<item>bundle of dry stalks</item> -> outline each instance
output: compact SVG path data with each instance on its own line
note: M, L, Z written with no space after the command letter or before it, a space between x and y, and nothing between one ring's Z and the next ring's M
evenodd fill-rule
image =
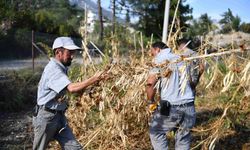
M220 104L218 107L223 110L221 117L217 119L208 126L195 128L194 132L202 133L203 138L197 145L193 147L193 149L200 148L204 150L211 150L215 149L216 145L219 145L219 141L228 135L233 134L237 134L233 129L233 123L242 112L238 111L244 109L244 111L249 111L249 108L244 107L245 104L247 99L249 100L249 77L250 73L249 66L249 48L241 49L243 48L226 50L223 48L219 48L217 53L208 55L204 55L200 57L205 60L206 66L205 74L202 78L201 83L204 86L200 86L209 90L206 97L220 97L218 96L224 93L227 93L228 97L224 104ZM207 40L206 44L210 42ZM187 58L188 60L193 58ZM232 127L229 127L231 123Z
M96 85L86 90L82 96L76 101L71 101L71 106L68 111L67 115L70 120L70 124L79 141L85 146L85 149L150 149L150 143L148 133L148 121L150 114L147 110L145 98L145 83L149 68L138 59L134 59L132 55L133 60L128 61L134 63L114 63L109 71L109 79ZM242 55L233 53L226 56L220 56L216 62L214 57L204 59L209 67L208 67L205 74L210 74L207 79L203 76L201 83L207 88L213 91L213 88L219 89L223 92L229 92L231 98L235 93L229 90L234 86L241 88L238 89L243 89L246 93L249 92L249 86L250 62L244 55L244 60L235 59L235 57L242 57ZM227 104L221 107L224 111L223 115L209 126L196 128L192 131L199 133L206 133L202 141L192 147L202 147L202 149L213 149L218 141L220 139L229 131L225 129L226 117L228 120L228 111L233 111L238 108L230 103L230 98ZM93 70L89 69L88 71L88 75L94 74ZM219 66L219 64L223 64L224 68L224 72Z
M148 73L147 70L139 66L131 66L128 64L114 64L109 74L109 79L106 81L98 83L99 85L86 90L86 92L80 97L78 101L74 101L68 111L68 118L70 118L70 124L78 138L80 142L84 144L86 149L147 149L149 142L147 131L148 114L146 109L145 94L145 79Z
M86 89L82 95L70 101L70 106L67 112L67 116L69 119L69 123L78 139L85 149L97 149L101 150L106 149L114 150L135 149L141 150L144 149L151 149L148 132L148 120L150 117L150 113L147 109L145 90L145 83L150 67L156 67L152 64L148 65L146 57L136 58L133 54L128 57L131 59L124 63L117 62L109 67L109 79L99 83L95 86ZM243 107L244 103L249 96L250 66L249 56L242 52L237 53L228 51L226 55L223 53L226 49L211 45L210 40L205 40L199 50L199 54L203 56L199 57L206 65L205 72L201 79L200 88L207 89L209 94L213 93L218 95L227 92L229 96L228 102L220 106L224 110L221 117L207 126L194 128L194 133L204 133L197 145L193 145L193 148L210 149L214 149L216 144L229 130L224 126L229 117L228 113ZM180 29L171 36L168 42L173 51L178 53L176 42L180 33ZM206 49L209 47L215 47L221 55L204 56ZM164 70L159 76L169 77L171 73L166 64L177 62L167 62L161 66ZM93 69L85 68L84 72L85 76L90 76L94 74L97 67L92 66ZM234 105L235 99L243 89L245 93L241 99L237 99L236 102L241 102L239 106ZM118 48L114 42L112 46L117 54ZM192 61L192 58L183 58L179 61ZM187 81L180 85L181 89L185 89ZM141 46L143 54L145 53L143 43L141 40ZM184 74L182 81L187 79ZM108 66L104 66L103 70ZM236 90L231 90L236 88Z
M149 68L145 67L145 64L137 63L141 60L133 60L134 64L124 64L118 63L113 65L110 71L110 77L107 81L101 82L96 86L92 87L85 92L77 101L73 101L68 111L68 118L70 118L70 125L77 136L79 141L84 145L86 149L149 149L150 145L148 133L148 119L150 115L147 110L145 99L145 83ZM238 72L233 70L232 66L227 64L232 64L233 60L227 61L222 58L221 62L225 63L226 72L223 72L219 69L213 69L209 70L214 79L206 78L202 78L202 82L207 88L226 89L220 92L225 92L230 89L233 85L241 86L245 91L249 85L249 62L245 61L241 64L238 64L236 59L233 63L237 64ZM207 137L194 147L202 145L202 149L213 149L216 143L227 131L225 128L225 124L228 113L227 112L231 109L238 109L235 107L231 107L230 100L227 105L223 106L224 112L221 118L212 123L210 128L204 127L198 129L194 128L194 132L205 132L206 130ZM224 82L233 71L235 77L232 83L228 86ZM210 68L219 68L217 63L211 62L208 61ZM218 77L213 77L215 73ZM95 74L93 72L89 74Z

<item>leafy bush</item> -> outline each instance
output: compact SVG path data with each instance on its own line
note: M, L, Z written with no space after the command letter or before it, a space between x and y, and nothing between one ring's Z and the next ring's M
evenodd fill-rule
M0 103L0 110L3 111L19 111L26 108L29 106L34 105L35 100L36 96L37 85L39 81L40 75L40 71L37 73L33 73L32 70L22 69L24 70L16 71L6 71L2 73L1 72L0 87L0 98L1 96Z
M240 26L240 30L243 32L250 33L250 23L242 23Z

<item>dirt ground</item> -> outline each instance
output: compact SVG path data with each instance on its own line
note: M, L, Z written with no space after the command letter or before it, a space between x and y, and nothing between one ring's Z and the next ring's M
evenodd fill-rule
M0 113L0 123L1 121L0 128L0 150L23 150L32 149L32 141L33 137L32 126L32 114L30 109L26 111L15 113Z
M33 132L32 125L32 110L27 110L22 112L16 113L0 113L0 150L28 150L32 149ZM215 150L250 150L250 129L247 130L239 131L237 133L230 135L219 141L216 145ZM197 121L196 126L205 125L211 116L221 116L223 110L217 109L209 109L204 107L202 108L197 108ZM198 133L193 133L193 140L192 145L198 144L202 139L202 135L196 134ZM171 143L175 141L171 141ZM196 148L199 149L201 148Z

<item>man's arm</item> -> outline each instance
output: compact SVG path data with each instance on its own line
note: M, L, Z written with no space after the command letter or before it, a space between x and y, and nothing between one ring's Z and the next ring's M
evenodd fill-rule
M147 80L146 92L147 94L148 103L152 103L154 101L154 97L156 92L156 89L154 87L157 81L157 78L155 74L150 74Z
M103 73L104 72L99 72L97 73L93 76L88 79L85 80L81 82L70 83L67 87L67 90L71 93L79 92L80 91L91 85L100 80L101 80Z
M200 78L204 71L204 63L203 62L199 62L199 64L197 66L197 73L195 74L191 74L191 76L192 76L190 81L192 82L190 82L191 88L195 90L195 89L199 82Z

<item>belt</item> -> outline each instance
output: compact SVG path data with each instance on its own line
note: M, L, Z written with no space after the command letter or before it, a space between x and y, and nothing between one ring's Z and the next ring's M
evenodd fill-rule
M57 113L64 114L65 110L58 110L52 109L45 107L44 106L44 110L48 112L50 112L56 114Z
M40 110L41 109L42 109L46 111L54 114L58 113L63 114L65 113L65 110L60 110L52 109L48 108L43 105L38 105Z
M171 106L175 107L179 107L192 106L194 105L194 101L186 103L183 104L175 105L170 104L172 105Z

